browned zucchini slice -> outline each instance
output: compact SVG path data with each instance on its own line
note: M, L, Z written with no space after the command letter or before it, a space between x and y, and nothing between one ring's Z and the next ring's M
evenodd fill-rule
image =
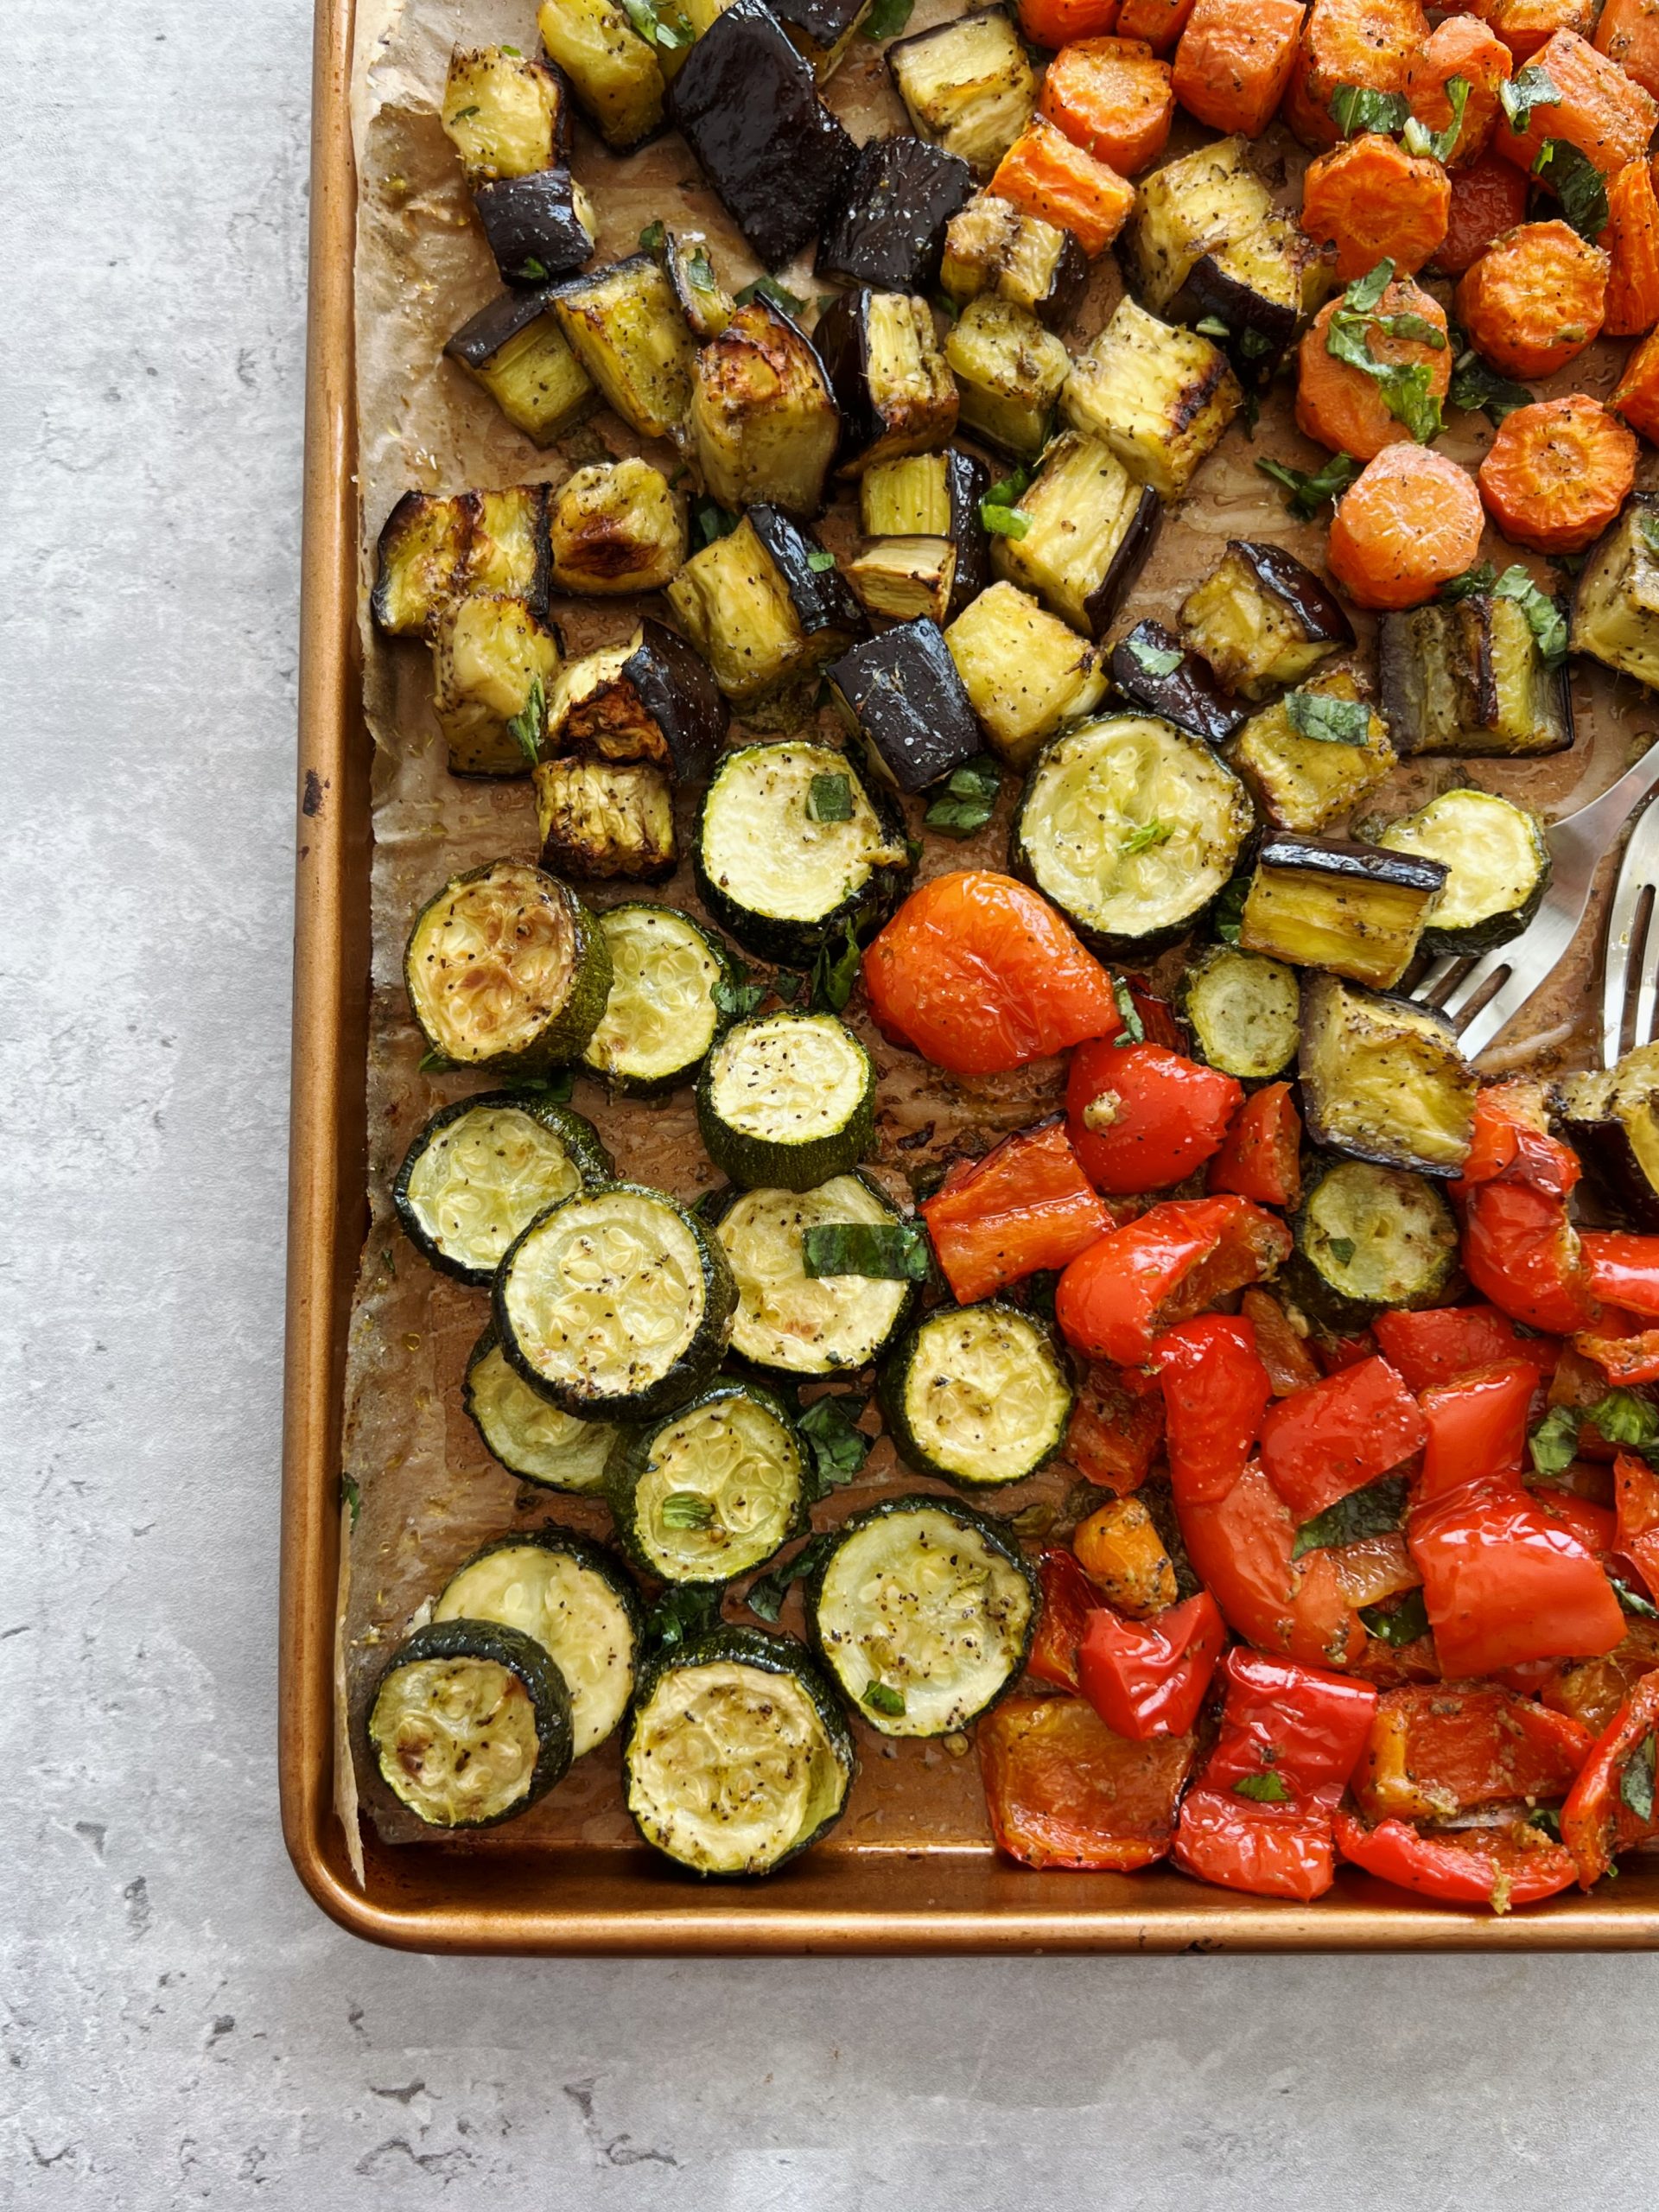
M842 420L838 459L842 474L855 475L874 464L944 446L957 424L957 395L953 376L938 344L931 310L920 296L861 289L842 295L823 315L815 334Z
M498 1070L537 1070L579 1056L600 1020L613 979L609 951L596 923L569 886L521 861L504 859L452 878L423 908L411 928L404 970L412 1012L429 1048L454 1064Z
M1243 404L1243 392L1224 354L1208 338L1158 320L1126 296L1093 343L1072 365L1061 395L1062 412L1075 429L1107 442L1133 478L1168 499L1179 495Z
M1457 1175L1469 1150L1478 1078L1459 1054L1455 1032L1443 1017L1411 1001L1374 995L1331 974L1304 978L1299 1072L1307 1135L1316 1145L1357 1158L1445 1178Z
M1297 966L1327 970L1382 990L1402 976L1417 950L1427 911L1449 874L1443 863L1340 840L1280 836L1262 844L1243 912L1239 942L1244 949L1262 952Z
M767 502L804 519L818 513L823 503L823 488L842 428L819 353L790 318L764 296L736 308L721 334L702 346L696 356L690 413L692 446L707 493L728 510Z
M1221 562L1187 596L1178 616L1185 641L1208 661L1221 683L1252 699L1262 698L1274 687L1299 683L1322 658L1355 641L1351 624L1332 593L1306 565L1281 547L1248 540L1229 540Z

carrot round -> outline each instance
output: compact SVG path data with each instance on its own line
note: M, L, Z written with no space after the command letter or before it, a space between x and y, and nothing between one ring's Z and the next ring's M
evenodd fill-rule
M1489 150L1467 168L1455 169L1450 173L1450 208L1446 234L1430 266L1440 273L1460 276L1496 239L1525 220L1529 189L1527 179L1510 163Z
M1450 193L1446 170L1437 160L1410 156L1389 137L1366 133L1315 159L1306 174L1301 224L1310 238L1337 246L1337 278L1344 284L1355 281L1387 257L1404 274L1414 274L1423 266L1444 238L1449 217Z
M1608 402L1637 432L1659 443L1659 331L1655 332L1631 351L1620 380Z
M1468 89L1457 135L1447 160L1448 168L1466 168L1484 153L1500 112L1498 86L1513 73L1510 51L1491 27L1473 15L1452 15L1438 24L1411 66L1406 88L1411 111L1429 130L1438 133L1451 128L1455 111L1445 88L1452 79L1461 79Z
M1044 116L1033 114L995 172L989 191L1030 214L1074 232L1085 255L1092 258L1103 251L1124 225L1135 203L1135 188L1109 167L1072 142Z
M1554 220L1521 225L1496 241L1459 280L1455 297L1457 315L1478 352L1498 371L1520 378L1542 377L1568 364L1596 338L1603 325L1610 257L1606 251L1583 240L1564 221Z
M1075 143L1126 178L1150 164L1165 149L1174 108L1170 65L1156 57L1147 43L1134 39L1097 38L1072 42L1055 56L1046 73L1039 109Z
M1258 137L1266 130L1286 91L1299 54L1304 10L1300 0L1197 0L1174 57L1173 91L1181 105L1197 119L1222 132Z
M1333 146L1342 136L1330 112L1330 103L1339 86L1348 85L1389 92L1403 92L1412 61L1427 42L1428 25L1419 0L1313 0L1304 30L1301 54L1285 98L1284 119L1302 143L1315 149Z
M1645 333L1659 321L1659 203L1647 162L1639 160L1624 165L1608 186L1610 222L1604 238L1611 257L1603 327L1604 334L1624 337Z
M1546 138L1563 139L1576 146L1598 169L1609 177L1627 162L1644 154L1659 118L1659 104L1619 67L1572 30L1558 30L1535 53L1533 64L1547 74L1560 98L1535 105L1524 119L1528 129L1519 131L1500 118L1492 142L1500 154L1529 173Z
M1636 438L1599 403L1581 392L1515 410L1502 423L1478 471L1481 493L1495 525L1513 543L1550 555L1575 553L1586 546L1615 518L1632 487L1638 448Z
M1385 448L1410 438L1409 429L1389 411L1375 378L1328 352L1330 326L1342 305L1339 298L1325 307L1300 342L1296 417L1299 428L1316 442L1368 461ZM1444 403L1451 380L1452 354L1446 342L1446 317L1437 301L1408 277L1392 282L1379 302L1378 315L1388 318L1407 314L1420 316L1442 336L1438 349L1421 340L1388 334L1374 318L1368 325L1367 341L1371 356L1382 365L1421 364L1427 369L1430 391Z
M1390 447L1370 461L1338 503L1330 529L1329 561L1338 582L1360 607L1395 611L1424 603L1445 583L1471 568L1478 552L1484 520L1479 493L1467 473L1445 456L1413 443Z
M1039 47L1058 49L1074 41L1111 34L1118 20L1120 0L1019 0L1018 16L1020 29L1027 37Z
M1509 49L1517 70L1530 60L1555 33L1565 29L1587 37L1596 18L1596 0L1497 0L1497 4L1482 11Z

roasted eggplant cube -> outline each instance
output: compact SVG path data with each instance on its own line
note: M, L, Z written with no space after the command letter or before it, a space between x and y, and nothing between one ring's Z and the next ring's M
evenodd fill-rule
M1320 659L1355 641L1348 617L1327 587L1298 559L1281 547L1251 541L1229 540L1220 563L1185 600L1178 618L1186 643L1209 663L1221 683L1254 700L1302 680Z
M607 403L626 424L645 437L667 437L675 432L684 419L690 397L696 347L662 269L651 256L641 254L560 285L549 295L562 328L576 356Z
M696 231L664 233L663 264L672 290L693 336L701 344L721 335L735 313L735 302L719 281L707 238Z
M1611 668L1659 689L1659 496L1646 491L1631 496L1617 524L1595 544L1578 580L1572 614L1571 643L1574 650L1586 652Z
M853 476L880 462L944 446L955 430L957 414L957 385L937 341L931 310L921 296L861 289L841 295L823 315L814 334L842 419L839 461L842 474Z
M539 763L534 772L539 833L543 840L539 865L547 874L580 880L659 880L673 872L677 858L671 786L665 772L653 766L560 758Z
M594 253L597 223L590 200L566 168L485 184L474 190L474 207L503 278L511 284L537 287L580 270Z
M1063 723L1089 713L1105 696L1106 678L1100 652L1027 594L1001 581L977 595L950 624L945 639L976 715L994 751L1013 768L1024 769Z
M639 458L631 457L578 468L550 496L549 528L552 583L558 591L573 594L611 595L658 590L667 584L683 563L688 545L682 504L659 470Z
M479 505L465 571L467 592L492 592L524 600L539 615L546 614L550 582L550 563L547 531L548 486L539 483L478 493Z
M735 310L723 332L702 347L696 355L690 414L692 447L707 493L730 511L766 502L806 519L822 510L825 482L842 429L836 404L819 353L788 316L762 296Z
M543 0L537 18L544 48L570 81L579 104L613 152L626 152L654 135L663 125L665 83L657 47L639 34L626 9L614 0Z
M445 354L493 398L506 419L541 447L554 443L597 403L598 394L542 296L509 291L493 302L455 333L445 348Z
M660 623L647 618L627 642L568 663L548 688L547 746L550 753L658 766L681 781L697 781L706 778L729 720L728 706L706 665L690 646Z
M1383 782L1396 761L1383 719L1372 709L1352 733L1340 737L1309 734L1297 723L1298 699L1330 697L1351 705L1361 702L1361 690L1351 674L1340 669L1313 678L1306 686L1261 709L1244 724L1230 754L1231 764L1250 787L1270 824L1292 832L1316 832L1347 817L1360 801ZM1305 716L1307 728L1324 727Z
M781 265L817 234L826 213L840 195L857 154L854 141L818 97L812 68L761 0L736 0L694 45L672 86L670 111L715 193L759 258L768 269Z
M991 539L983 520L983 503L991 484L990 472L982 461L959 448L952 448L946 455L950 535L957 551L956 575L950 605L953 619L991 583Z
M956 549L948 537L910 536L876 539L845 567L846 578L862 606L871 613L906 621L925 616L942 626L950 617L957 567Z
M991 480L985 464L954 447L946 453L914 455L872 466L860 479L861 523L871 537L902 540L950 539L955 552L954 571L949 591L948 613L953 618L990 582L990 547L981 510Z
M973 193L972 175L960 158L912 136L901 134L872 141L861 149L820 240L814 264L817 276L899 293L928 293L938 279L946 226Z
M376 581L370 604L377 626L393 635L423 631L444 605L474 592L489 592L524 601L538 617L546 613L548 582L545 486L536 485L491 492L467 492L441 497L412 492L397 501L382 530L378 547Z
M1602 1193L1633 1227L1649 1233L1659 1230L1659 1044L1637 1047L1608 1071L1569 1075L1555 1084L1551 1101L1555 1116Z
M1064 323L1079 299L1087 279L1088 263L1075 236L994 194L981 192L952 217L946 230L939 271L941 288L951 300L964 304L988 293L1029 313L1051 327Z
M448 744L450 772L463 776L506 777L526 773L531 757L509 725L530 714L528 735L538 742L548 697L554 690L561 663L557 639L521 601L482 593L454 601L439 611L432 624L435 712Z
M1271 213L1269 191L1249 164L1247 141L1235 137L1217 141L1169 162L1139 181L1136 209L1117 245L1128 284L1137 298L1154 314L1161 314L1176 300L1199 257L1255 230Z
M1265 386L1306 324L1335 289L1334 249L1318 245L1289 219L1274 215L1250 231L1198 256L1175 305L1180 319L1199 324L1224 346L1241 385L1252 391Z
M818 567L827 557L815 540L804 537L779 509L753 508L735 530L693 555L668 588L669 604L728 699L750 704L842 652L868 629L864 615L832 560Z
M1455 1032L1443 1016L1407 1001L1376 995L1331 975L1314 975L1303 978L1299 1074L1307 1135L1323 1149L1436 1176L1456 1177L1469 1151L1478 1079L1460 1054Z
M972 302L948 334L945 359L957 382L962 428L1024 460L1034 459L1047 440L1054 408L1071 364L1065 345L1025 310L988 296Z
M1107 442L1135 480L1169 500L1184 490L1199 463L1217 445L1243 404L1243 394L1223 353L1205 336L1160 321L1125 296L1103 331L1071 366L1061 394L1061 410L1074 429Z
M458 150L467 183L474 189L493 181L524 178L555 167L564 160L569 137L567 93L558 73L543 61L497 46L476 50L456 49L450 58L441 113L443 130Z
M887 66L917 133L963 159L978 175L988 176L1023 129L1037 103L1038 82L1010 17L1000 8L965 16L894 42L887 50Z
M1111 649L1109 669L1114 689L1130 702L1216 746L1224 742L1247 719L1248 709L1224 696L1207 665L1188 652L1162 624L1149 618L1139 623Z
M1017 517L1026 524L1021 535L998 535L992 547L992 564L999 575L1038 596L1050 610L1091 638L1103 632L1152 545L1160 518L1160 501L1151 487L1137 483L1106 442L1068 431L1052 441L1033 480L1020 498Z
M1528 757L1553 753L1573 743L1571 696L1565 667L1548 669L1522 607L1516 601L1472 594L1451 604L1436 602L1382 617L1378 634L1378 673L1382 704L1395 747L1403 755Z
M873 0L772 0L772 10L798 49L810 64L819 84L826 81L838 66L873 4Z
M1243 947L1300 967L1325 970L1385 990L1399 981L1417 950L1426 917L1449 872L1442 863L1340 840L1283 836L1272 837L1262 844L1243 910L1239 942Z
M979 753L981 743L974 711L944 638L935 621L925 619L904 624L860 644L826 669L826 677L848 727L861 739L873 774L902 793L915 793L941 780Z

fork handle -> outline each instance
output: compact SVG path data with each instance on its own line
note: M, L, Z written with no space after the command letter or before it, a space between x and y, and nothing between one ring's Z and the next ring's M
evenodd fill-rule
M1659 741L1656 741L1607 791L1585 806L1551 826L1553 830L1572 830L1574 841L1587 840L1599 858L1607 849L1641 800L1659 784Z

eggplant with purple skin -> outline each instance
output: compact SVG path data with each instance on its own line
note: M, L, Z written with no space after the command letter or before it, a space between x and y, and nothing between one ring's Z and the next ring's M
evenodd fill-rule
M822 316L815 335L842 419L838 464L842 475L855 475L880 462L943 446L956 430L958 398L953 376L937 342L931 309L920 296L861 289L841 295Z
M1442 862L1345 840L1283 836L1272 836L1262 845L1242 912L1238 943L1246 950L1265 954L1294 966L1323 970L1383 991L1397 984L1415 955L1428 912L1450 873Z
M521 601L539 619L547 612L550 568L546 485L537 484L492 491L469 491L441 497L411 491L397 500L382 529L377 549L377 574L370 605L376 626L385 632L399 634L422 632L445 605L474 593L490 593Z
M568 168L560 167L523 177L505 178L479 186L474 192L474 203L503 279L512 285L537 286L580 270L594 253L597 226L591 202Z
M950 299L963 305L988 293L1033 315L1051 329L1065 323L1079 299L1088 278L1088 263L1075 236L994 194L982 192L964 204L948 223L939 268L940 286Z
M1355 641L1351 623L1332 591L1303 563L1282 547L1252 541L1229 540L1221 562L1185 598L1178 618L1187 645L1207 661L1222 683L1255 701L1274 688L1298 683L1320 659Z
M445 355L493 398L506 419L541 447L555 443L598 402L598 391L572 350L543 294L509 290L489 303L455 333L444 348Z
M1024 527L996 537L991 553L996 574L1036 596L1053 613L1092 639L1103 633L1151 548L1161 518L1161 504L1152 487L1136 483L1109 446L1098 439L1068 431L1049 443L1039 467L1008 518Z
M664 232L662 260L670 285L688 325L699 345L719 336L727 327L736 310L734 302L718 279L707 238L700 232Z
M548 685L546 741L550 752L621 763L652 765L685 782L705 779L729 722L729 709L708 667L689 645L663 625L647 617L625 644L595 652L560 669Z
M812 67L817 82L826 81L840 63L873 5L873 0L771 0L772 11L784 26L794 45Z
M1374 994L1331 974L1309 974L1302 981L1298 1076L1307 1137L1319 1149L1434 1176L1456 1177L1470 1147L1478 1078L1460 1054L1456 1032L1443 1015L1408 1000Z
M548 296L572 351L613 411L643 438L673 435L683 421L690 401L696 348L664 270L652 257L643 252L559 284Z
M811 68L762 0L736 0L694 44L671 90L670 111L711 186L757 256L768 269L779 266L816 235L829 208L839 195L857 156L854 141L819 98Z
M1307 323L1335 288L1334 251L1314 244L1288 217L1271 216L1246 233L1211 246L1192 265L1174 310L1175 319L1196 323L1225 349L1240 384L1250 390L1265 386Z
M911 455L877 463L865 470L860 480L861 527L868 537L880 539L945 539L955 550L954 575L947 603L947 618L952 619L991 583L990 541L981 509L990 486L989 471L981 461L954 446L944 452Z
M902 624L859 645L824 671L838 710L863 745L871 771L878 779L902 793L913 794L936 784L979 753L982 746L974 710L941 631L933 620L924 619Z
M659 881L672 873L677 861L671 785L666 772L651 765L561 757L539 763L533 772L542 850L538 863L543 873L561 879Z
M909 622L925 616L941 626L949 617L956 579L957 550L947 537L914 535L874 538L845 567L848 582L868 613Z
M971 172L959 157L915 137L903 133L870 142L862 149L818 245L814 270L818 276L904 294L927 293L938 279L947 225L970 198L974 188Z
M1157 715L1212 745L1223 744L1248 719L1249 709L1226 698L1206 664L1184 649L1172 632L1154 619L1141 620L1112 648L1109 666L1114 687L1121 695L1148 714Z
M1071 365L1061 396L1062 411L1072 428L1108 442L1135 480L1150 486L1166 500L1178 497L1243 405L1243 394L1221 350L1199 333L1160 321L1126 295L1089 348Z
M1037 102L1038 80L1008 14L999 7L963 16L896 41L887 51L888 69L918 133L963 158L979 175L989 176L1026 125Z
M1649 1044L1627 1053L1611 1070L1569 1074L1558 1080L1550 1094L1553 1114L1601 1193L1632 1227L1649 1233L1659 1231L1659 1044Z
M1573 741L1572 700L1566 666L1548 666L1522 604L1486 594L1471 594L1452 602L1438 601L1382 617L1378 631L1378 677L1382 708L1395 747L1402 755L1535 757L1566 749Z
M753 507L734 529L692 556L666 588L670 607L728 700L752 704L835 658L868 632L868 620L830 555L777 508Z
M692 448L708 494L728 511L769 503L804 519L822 510L825 481L842 431L836 400L820 353L788 315L762 295L734 311L722 333L702 346L696 356L689 419Z
M613 0L543 0L537 22L547 53L567 75L585 112L611 151L626 154L660 130L664 114L664 78L661 48L654 37L655 19L648 7L640 7L644 30L627 7Z

